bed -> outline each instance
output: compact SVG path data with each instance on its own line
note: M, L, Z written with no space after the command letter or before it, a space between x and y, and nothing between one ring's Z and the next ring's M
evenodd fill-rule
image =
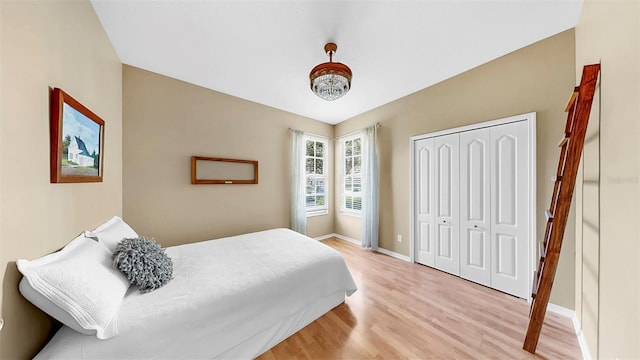
M335 250L319 242L287 229L274 229L255 233L165 248L166 254L173 260L173 279L161 288L148 293L142 293L132 286L127 289L117 312L115 322L118 334L104 341L93 335L84 334L64 325L37 355L35 359L121 359L178 358L182 359L255 358L341 303L357 289L342 256ZM29 281L24 277L20 285L21 292L29 299L34 297L29 291Z

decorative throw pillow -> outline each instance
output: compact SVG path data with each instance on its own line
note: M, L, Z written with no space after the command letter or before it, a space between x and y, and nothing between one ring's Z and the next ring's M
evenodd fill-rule
M168 283L172 278L173 264L172 260L167 256L164 249L152 239L144 237L138 237L136 238L125 238L116 247L113 257L113 264L117 268L126 276L130 283L139 287L140 291L144 293L152 291L161 287Z

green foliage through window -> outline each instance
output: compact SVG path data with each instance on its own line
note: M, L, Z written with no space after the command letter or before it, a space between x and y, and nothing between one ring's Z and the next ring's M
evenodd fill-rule
M362 179L361 168L362 158L361 137L358 136L347 139L342 142L342 181L341 185L342 199L341 209L349 211L358 212L362 210L362 198L361 194L362 188Z
M305 164L305 188L307 212L322 211L327 209L326 202L327 193L326 192L326 162L325 155L326 141L314 138L308 138L306 141Z

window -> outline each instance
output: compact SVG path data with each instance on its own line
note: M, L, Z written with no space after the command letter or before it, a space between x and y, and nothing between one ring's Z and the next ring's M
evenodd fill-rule
M327 200L328 196L327 191L327 173L326 168L327 148L327 140L310 136L306 136L305 171L305 192L307 216L320 215L327 214Z
M362 140L360 135L356 135L341 140L341 166L342 170L341 193L341 211L359 214L362 209L362 175L361 171L362 155L362 151L361 146Z

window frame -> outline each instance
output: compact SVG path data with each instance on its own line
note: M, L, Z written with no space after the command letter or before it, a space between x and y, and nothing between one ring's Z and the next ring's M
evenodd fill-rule
M313 135L305 134L304 139L305 146L304 149L304 166L305 202L306 216L309 217L324 215L328 214L329 202L329 185L328 181L329 179L327 171L328 169L328 153L329 149L328 144L328 139L323 137ZM315 154L311 157L307 155L306 149L307 141L319 142L323 144L323 155L321 159L323 160L323 168L322 175L312 174L306 174L306 163L308 158L317 159L319 158ZM311 176L316 179L320 178L324 180L324 205L306 206L306 200L307 194L306 189L307 179ZM313 196L318 196L318 193L314 191Z
M363 151L362 147L363 135L362 131L339 138L340 148L340 213L351 216L360 217L362 214L362 209L350 209L346 207L346 196L353 196L354 192L346 190L346 180L347 176L351 177L353 186L353 178L360 178L360 193L359 191L360 202L362 205L362 182L365 174L362 171L362 163ZM360 171L358 176L351 175L346 175L346 145L347 141L352 141L356 139L360 139L361 148L360 149ZM351 155L352 157L356 155Z

